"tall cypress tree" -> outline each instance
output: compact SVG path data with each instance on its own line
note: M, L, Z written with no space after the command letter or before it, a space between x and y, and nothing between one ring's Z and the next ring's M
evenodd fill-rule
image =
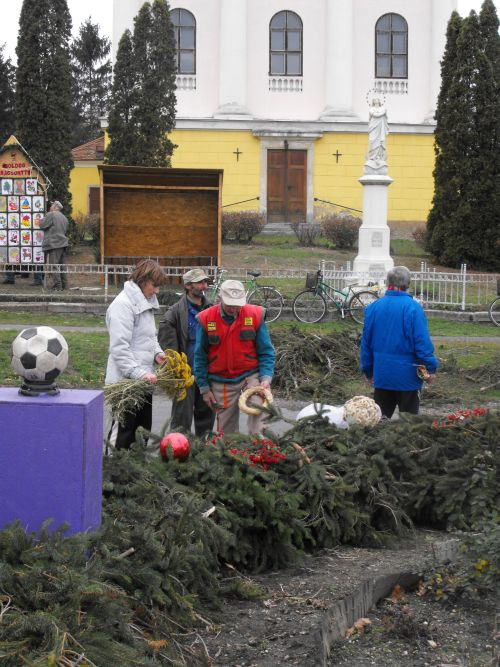
M476 151L477 156L476 173L479 177L474 179L475 192L474 200L475 204L474 217L476 236L472 249L477 251L470 259L474 265L496 271L500 270L500 45L499 20L493 0L484 0L479 17L481 41L475 90L476 108L476 133L478 140Z
M117 51L108 119L108 135L110 140L105 153L105 162L112 164L135 164L139 141L137 129L133 112L137 104L138 93L137 88L137 76L132 41L132 36L129 30L126 30L120 40Z
M167 0L155 0L152 4L145 2L135 19L131 54L128 43L121 40L114 72L115 78L109 116L109 133L111 141L107 153L107 162L148 166L169 166L172 153L175 147L169 139L168 134L175 127L175 40Z
M108 57L110 50L110 42L108 38L99 36L99 26L92 23L90 17L80 26L78 36L74 41L71 47L73 62L74 85L73 102L76 123L73 129L73 145L75 146L96 138L101 135L100 117L106 113L111 86L111 63Z
M69 180L73 162L71 154L71 99L72 81L69 45L71 30L71 19L66 0L23 0L19 24L18 42L16 50L18 61L16 85L16 102L17 134L21 143L45 173L52 183L51 198L56 198L63 203L66 215L71 213L71 196L69 192Z
M480 20L474 11L462 23L457 37L454 31L454 63L450 61L449 78L444 80L438 106L436 137L435 197L429 218L428 247L442 263L456 267L465 262L472 268L496 269L500 268L500 239L499 228L500 206L500 115L498 111L500 103L499 90L499 52L498 19L492 0L484 0ZM453 29L452 20L448 30Z
M441 65L441 85L436 108L434 188L434 196L427 223L427 249L438 257L442 251L444 239L442 235L434 232L446 221L449 209L456 207L458 195L455 182L459 170L461 155L459 140L455 132L455 116L460 115L461 111L454 96L450 94L457 61L457 42L463 20L457 12L453 12L447 27L446 46Z
M4 58L4 46L0 46L0 147L7 140L9 136L15 132L15 69L11 62L10 58Z

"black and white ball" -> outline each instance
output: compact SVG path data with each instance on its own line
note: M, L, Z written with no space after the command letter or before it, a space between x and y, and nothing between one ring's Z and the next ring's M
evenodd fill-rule
M25 328L15 339L12 344L12 366L15 372L30 382L39 382L52 383L66 367L68 362L68 345L63 336L53 328L45 326Z

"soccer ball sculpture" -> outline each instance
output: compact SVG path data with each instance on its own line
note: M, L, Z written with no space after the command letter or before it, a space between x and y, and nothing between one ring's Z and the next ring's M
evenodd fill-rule
M19 392L26 395L37 395L41 392L45 393L56 394L60 392L54 381L66 367L68 362L68 345L63 336L53 328L44 326L26 328L16 337L12 344L12 366L15 372L25 380Z

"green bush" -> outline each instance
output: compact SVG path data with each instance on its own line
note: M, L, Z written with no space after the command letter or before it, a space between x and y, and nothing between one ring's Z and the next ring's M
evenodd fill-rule
M315 245L317 239L321 234L321 225L317 223L301 223L295 222L291 223L291 227L297 237L300 246L310 247Z
M337 249L350 249L354 247L358 239L358 233L361 223L360 219L343 212L323 218L321 221L321 226L323 234L330 242L334 243Z
M235 241L239 243L243 243L250 242L257 234L261 232L265 224L265 216L257 211L247 210L249 211L225 212L222 215L222 228L221 233L223 241Z
M425 225L420 225L414 229L412 233L412 238L417 244L423 248L425 246L427 230Z

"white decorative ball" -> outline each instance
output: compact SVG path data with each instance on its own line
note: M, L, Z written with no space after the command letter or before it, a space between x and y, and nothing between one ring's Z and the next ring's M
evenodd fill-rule
M304 407L297 415L297 420L307 417L315 416L321 412L321 416L339 428L348 429L348 423L344 419L343 415L344 407L342 406L338 407L324 404L315 403Z
M29 381L52 383L66 367L68 362L68 345L63 336L53 328L44 326L26 328L16 337L12 344L12 367L17 374Z
M376 424L380 421L382 416L380 408L373 399L365 396L356 396L344 403L343 412L345 421L350 425L355 424L365 426L372 426Z

